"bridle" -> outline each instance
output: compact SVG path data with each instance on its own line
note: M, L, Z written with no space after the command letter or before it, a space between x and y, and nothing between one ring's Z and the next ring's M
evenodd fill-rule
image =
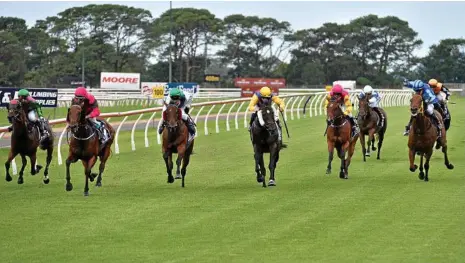
M76 123L72 125L68 124L68 129L70 130L73 137L74 138L81 141L86 141L95 136L95 132L96 133L94 129L91 129L92 131L92 133L87 137L82 137L76 136L77 131L81 128L84 128L87 135L87 132L90 128L89 129L89 125L86 122L82 123L79 121L76 122ZM81 106L77 104L74 104L70 106L70 109L74 107L75 108L79 108L80 114L80 118L82 118L82 108Z

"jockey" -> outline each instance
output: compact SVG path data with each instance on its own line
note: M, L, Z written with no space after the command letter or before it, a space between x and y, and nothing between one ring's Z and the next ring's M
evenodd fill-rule
M253 112L250 120L248 129L250 133L252 125L257 116L257 112L259 108L263 102L263 98L267 98L272 100L274 103L278 105L281 112L284 111L285 106L284 101L279 98L278 96L274 96L270 88L265 86L260 89L260 91L254 93L252 97L248 107L249 111ZM278 128L278 132L279 140L282 141L282 130L279 119L279 115L275 112L275 120L277 124Z
M356 136L358 133L358 126L354 119L352 115L352 102L350 101L350 97L348 92L340 85L336 84L331 90L327 97L326 98L325 103L325 107L326 109L328 105L331 98L335 95L336 95L340 96L338 101L340 104L345 106L344 113L344 114L349 120L351 124L352 132L352 137ZM327 125L329 126L329 121L327 121Z
M449 99L450 95L451 95L449 90L441 83L439 82L435 79L430 79L428 84L429 84L437 98L441 107L442 108L445 115L447 115L447 108L446 103Z
M98 103L94 96L88 92L87 92L86 88L82 87L78 87L75 91L74 95L76 99L83 100L85 109L86 118L95 126L100 138L101 144L103 144L109 139L103 125L96 119L100 114Z
M420 80L410 81L405 80L404 85L414 90L416 94L420 94L423 98L423 102L427 105L426 112L430 117L432 119L438 130L438 138L441 137L441 132L442 126L434 113L434 108L443 116L443 112L438 100L430 86ZM410 126L413 118L411 115L408 125L404 128L406 128L403 135L406 136L409 134Z
M359 95L359 99L362 99L366 97L366 96L370 96L370 99L368 100L369 104L369 108L370 106L381 118L381 126L385 125L384 124L384 116L381 112L378 107L379 103L381 100L381 95L369 85L366 85L363 89L363 90Z
M192 102L192 95L189 93L184 93L180 88L174 88L169 90L169 96L166 102L168 104L174 104L182 110L182 119L185 123L191 136L194 136L196 132L196 128L194 123L188 114L190 106ZM163 113L162 116L162 124L157 132L160 134L162 133L165 126L165 122L163 118ZM163 112L166 111L166 104L163 107Z
M18 93L18 102L28 104L28 110L27 117L29 121L35 124L39 127L40 133L40 140L42 140L49 136L49 134L45 127L45 121L40 104L36 102L36 100L30 96L29 91L26 89L21 89ZM12 130L12 126L11 126L7 129L10 131Z

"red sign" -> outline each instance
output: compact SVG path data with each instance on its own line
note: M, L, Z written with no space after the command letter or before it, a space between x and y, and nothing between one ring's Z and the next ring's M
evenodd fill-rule
M241 88L241 97L252 97L255 91L259 91L261 87L267 86L271 88L273 93L277 95L279 94L279 88L286 88L286 82L284 78L279 79L259 78L235 78L234 81L235 87Z

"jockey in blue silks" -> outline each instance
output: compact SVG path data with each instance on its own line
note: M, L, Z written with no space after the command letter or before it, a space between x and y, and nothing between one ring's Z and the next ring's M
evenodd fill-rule
M443 112L438 100L434 92L429 85L420 80L410 81L405 80L404 85L414 90L414 92L421 95L425 104L426 111L427 115L431 118L438 130L438 138L441 137L441 132L442 126L434 112L435 108L443 117ZM404 137L408 135L413 118L412 115L404 133Z

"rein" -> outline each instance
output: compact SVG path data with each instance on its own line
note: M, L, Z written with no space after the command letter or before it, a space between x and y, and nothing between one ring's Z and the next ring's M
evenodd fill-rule
M68 129L70 129L71 134L74 139L81 141L86 141L90 139L95 136L96 132L92 128L93 132L87 137L78 137L73 130L73 128L77 126L77 128L76 132L80 130L82 127L86 130L88 130L87 126L90 124L86 123L79 123L72 126L68 126ZM71 105L71 107L78 107L82 110L81 106L77 105ZM67 139L69 145L69 137L67 132ZM82 116L82 111L81 114Z

